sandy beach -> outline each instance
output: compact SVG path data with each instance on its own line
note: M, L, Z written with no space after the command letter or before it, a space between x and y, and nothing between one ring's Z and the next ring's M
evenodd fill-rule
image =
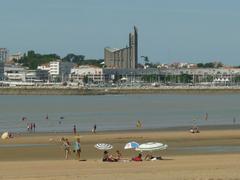
M205 130L193 135L187 131L156 131L112 132L101 132L96 134L86 133L80 133L81 143L82 147L81 160L87 161L77 161L74 153L72 153L69 160L64 160L64 151L60 141L61 137L67 137L72 142L77 138L71 134L52 133L26 134L17 134L14 138L6 140L0 140L0 179L130 179L210 179L240 179L240 174L238 169L240 166L240 150L232 151L235 147L240 147L240 131L228 129L224 130ZM112 144L115 147L109 152L113 155L117 149L121 151L124 158L129 159L138 153L133 150L124 150L123 148L126 143L133 140L140 143L149 142L161 142L169 145L168 150L152 152L155 155L162 156L164 160L154 161L132 162L102 162L101 159L103 152L94 148L94 144L103 142ZM225 150L221 151L221 147L229 147Z

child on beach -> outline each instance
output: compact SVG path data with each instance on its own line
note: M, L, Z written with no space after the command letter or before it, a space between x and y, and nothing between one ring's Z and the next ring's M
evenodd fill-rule
M103 157L102 161L105 162L117 162L117 160L116 160L111 156L113 155L109 155L108 151L104 151Z
M70 152L70 143L68 139L66 138L67 139L63 138L60 140L64 143L63 144L65 155L65 159L67 160L69 156Z
M75 143L74 152L76 152L77 158L80 162L81 145L80 142L80 138L77 138L76 142Z
M116 152L116 155L114 159L116 160L114 161L117 161L121 160L122 155L118 149Z

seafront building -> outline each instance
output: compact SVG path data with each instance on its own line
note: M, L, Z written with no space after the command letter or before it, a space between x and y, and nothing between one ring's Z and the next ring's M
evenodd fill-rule
M137 68L138 62L138 31L136 27L134 25L134 30L133 32L129 34L129 45L126 47L121 49L106 47L104 50L104 61L106 68L115 69L133 69Z
M74 63L66 62L60 61L62 60L59 60L55 61L51 61L49 66L50 68L49 73L51 80L56 81L67 81L70 73L71 71L71 69L74 65Z
M104 69L103 73L105 74L105 78L106 82L119 81L123 79L131 83L134 82L142 82L140 83L148 82L152 83L156 82L160 84L175 85L183 84L216 85L238 85L240 78L240 68L198 68L190 69L186 68L182 69L167 69L151 68L146 69Z
M23 68L25 67L15 65L11 65L5 64L4 69L4 76L6 81L11 82L46 82L48 79L48 71L39 69L35 70L30 70Z
M44 70L48 71L49 73L50 69L50 64L48 63L40 65L37 67L37 69Z
M7 60L8 56L8 50L5 48L0 48L0 79L1 81L4 80L4 64Z
M30 83L34 82L36 83L43 82L47 82L49 80L48 71L44 70L36 69L38 70L27 70L25 74L25 82L32 82Z
M80 83L84 83L83 84L88 82L89 83L101 83L105 81L105 78L103 73L103 69L99 67L87 65L83 66L75 66L75 67L71 69L70 77L69 77L71 81Z
M4 79L4 62L0 61L0 81L3 81Z
M26 69L24 67L15 65L10 65L6 64L4 67L4 72L5 80L8 81L25 81L25 75Z
M5 48L0 48L0 62L6 62L8 58L8 50Z
M23 57L23 54L19 52L18 53L12 54L9 55L7 59L8 62L11 62L15 60L18 61Z

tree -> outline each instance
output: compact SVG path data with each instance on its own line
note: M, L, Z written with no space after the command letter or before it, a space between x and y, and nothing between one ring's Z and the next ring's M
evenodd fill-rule
M69 54L62 59L62 60L66 62L70 62L75 63L79 65L92 65L100 67L102 67L102 64L101 63L105 60L101 59L85 59L85 56L83 55L77 55L70 53L72 54Z
M186 74L183 74L179 75L179 76L181 84L182 83L191 83L193 79L192 75Z
M83 61L85 58L85 56L83 55L77 55L70 53L72 54L67 54L62 60L66 62L70 62L78 64L80 64L82 60Z
M205 66L205 68L214 68L215 67L214 63L210 62L211 63L206 63Z
M198 63L197 66L199 68L204 68L204 64L202 63Z
M146 65L148 65L150 61L149 60L148 56L141 56L141 58L143 58L145 66Z
M61 59L59 58L61 57L56 54L47 54L43 55L35 53L32 49L31 51L28 51L26 55L25 53L24 55L18 62L22 64L24 66L29 68L30 69L37 69L37 66L47 63L51 62L49 61L53 61L59 59Z
M220 62L209 62L204 64L202 63L198 63L197 66L199 68L218 68L223 67L223 64Z

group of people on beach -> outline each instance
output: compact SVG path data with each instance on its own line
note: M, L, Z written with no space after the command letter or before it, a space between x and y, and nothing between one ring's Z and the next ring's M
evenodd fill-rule
M36 128L36 124L34 123L27 123L27 131L30 132L35 132Z
M136 156L130 159L124 158L122 156L121 152L118 150L116 150L116 154L115 155L111 155L106 149L103 153L102 161L105 162L111 162L128 161L140 161L147 160L145 161L156 160L161 160L162 158L161 156L155 157L150 154L146 154L146 155L143 159L142 154L143 153L140 153ZM77 138L75 142L73 142L72 147L70 141L66 138L62 137L61 140L61 141L63 144L64 151L65 155L65 159L68 160L72 149L72 152L76 154L76 157L78 161L80 161L81 153L81 147L80 138Z
M155 157L151 154L146 154L146 155L143 159L142 154L143 153L140 153L136 156L130 159L130 160L126 158L122 158L122 155L118 149L116 152L116 155L114 156L108 153L108 151L104 151L103 156L103 157L102 161L105 162L112 162L127 161L140 161L147 160L145 161L156 160L162 160L162 157L161 156Z
M200 133L200 131L198 127L199 126L194 126L189 130L191 134L192 133Z
M66 138L62 137L61 140L62 141L65 154L65 158L66 160L69 159L69 155L71 154L71 144L68 139L69 138ZM79 161L80 161L81 148L80 139L81 138L77 138L75 142L73 144L73 153L76 153L76 156Z
M93 131L91 132L95 134L96 133L97 125L95 123L91 131ZM73 134L76 135L77 133L77 129L76 125L73 125Z

